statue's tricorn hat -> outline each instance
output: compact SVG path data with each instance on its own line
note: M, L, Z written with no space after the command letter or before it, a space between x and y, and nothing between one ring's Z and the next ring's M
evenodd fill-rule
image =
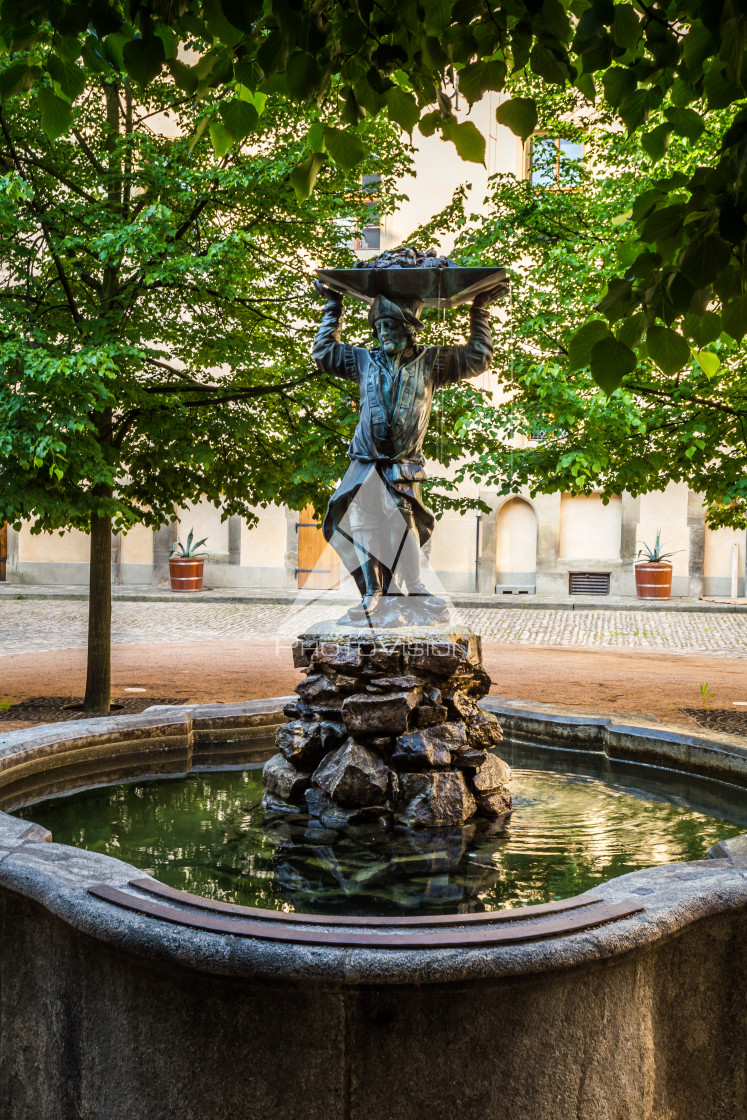
M415 330L424 329L424 325L414 312L392 301L382 294L378 294L371 305L368 316L370 325L374 330L377 319L390 318L398 320Z

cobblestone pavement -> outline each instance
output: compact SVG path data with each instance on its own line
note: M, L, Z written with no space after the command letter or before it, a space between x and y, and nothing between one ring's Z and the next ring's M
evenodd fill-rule
M572 648L636 650L747 659L747 615L593 610L538 610L466 608L453 612L454 621L464 622L483 635L483 641ZM283 646L289 645L294 636L315 622L338 617L343 608L339 599L334 602L309 601L293 604L217 602L114 602L113 607L113 644L123 645L251 640L277 641ZM80 600L14 600L0 602L0 656L85 647L87 638L87 603Z

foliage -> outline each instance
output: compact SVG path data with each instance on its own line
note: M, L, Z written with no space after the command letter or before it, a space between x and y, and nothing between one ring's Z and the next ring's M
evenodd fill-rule
M218 157L206 133L194 136L219 96L185 101L168 76L155 80L139 96L126 82L116 85L90 73L72 109L73 131L51 142L45 130L42 85L0 110L0 344L0 520L32 519L37 530L71 526L88 530L92 513L113 517L117 529L140 522L154 527L172 519L174 506L206 498L252 520L255 507L279 498L298 508L331 489L340 472L345 442L355 418L348 390L316 376L309 354L319 310L308 279L316 262L354 258L344 243L377 211L387 214L397 202L393 181L407 171L410 157L387 121L364 122L363 131L370 154L361 168L380 177L376 198L360 187L360 177L324 165L313 198L300 204L289 180L303 146L308 119L294 108L266 104L253 118L252 134ZM0 84L14 64L0 65Z
M638 557L645 556L647 562L654 563L658 563L678 553L674 552L664 552L660 540L661 530L657 530L654 546L650 546L644 542L639 542L643 546L638 552Z
M461 264L508 263L512 291L493 319L496 350L494 369L506 387L500 400L477 405L468 423L473 457L457 473L456 482L468 477L506 493L528 486L532 492L635 494L660 489L670 480L682 480L707 499L710 525L747 525L747 481L743 468L747 436L747 349L724 331L719 315L710 309L687 318L694 345L682 347L682 336L663 326L649 332L647 348L638 345L647 325L644 312L627 313L617 302L617 287L604 281L618 267L638 259L636 232L630 217L636 196L649 188L655 174L685 176L717 152L721 137L714 127L693 141L673 136L656 172L652 170L642 139L624 135L609 116L590 111L580 98L530 87L539 111L539 127L547 134L586 144L582 164L560 158L560 189L544 188L506 174L492 178L486 217L470 220L457 197L444 223L461 232L452 254ZM679 212L655 217L655 222L682 222ZM667 120L668 104L651 121Z
M480 0L355 0L99 0L89 5L66 0L5 0L0 11L0 37L13 61L0 76L0 98L12 99L37 86L42 125L50 138L65 135L72 125L72 106L84 90L86 69L108 82L128 78L143 90L166 73L187 98L209 99L196 130L206 130L219 157L253 130L262 105L282 99L323 108L323 119L310 123L291 180L299 198L311 195L321 168L330 161L345 172L361 164L366 150L358 130L365 117L382 113L407 132L440 133L465 159L483 162L486 143L472 122L457 116L457 89L469 105L523 75L557 87L575 86L590 103L597 98L613 109L629 133L640 132L644 149L655 163L663 158L672 137L695 143L724 110L736 106L730 129L718 129L720 141L706 163L662 177L634 199L631 216L638 250L611 286L605 312L617 317L643 311L650 351L665 372L683 359L692 330L687 316L698 318L718 300L725 330L739 340L747 330L747 295L743 294L747 223L747 110L744 77L747 54L747 14L731 0L517 0L501 5ZM534 129L538 108L533 94L506 99L498 109L499 120L525 139ZM607 339L600 348L621 371L632 359Z
M203 538L198 541L193 541L194 534L194 530L190 529L185 545L178 541L171 546L170 558L183 559L192 559L197 557L206 555L205 551L199 554L197 550L206 542L207 538Z

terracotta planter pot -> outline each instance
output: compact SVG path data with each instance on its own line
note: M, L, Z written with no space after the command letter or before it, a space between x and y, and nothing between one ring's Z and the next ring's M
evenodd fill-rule
M672 564L665 561L658 562L643 562L635 565L636 588L638 597L644 599L669 599L671 594L672 574Z
M169 563L171 589L175 591L197 591L202 590L203 582L204 559L201 557L189 559L181 558L170 558Z

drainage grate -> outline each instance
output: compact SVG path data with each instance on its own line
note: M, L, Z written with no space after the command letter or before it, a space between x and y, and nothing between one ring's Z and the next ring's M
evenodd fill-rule
M569 595L610 595L610 573L603 573L569 572Z

